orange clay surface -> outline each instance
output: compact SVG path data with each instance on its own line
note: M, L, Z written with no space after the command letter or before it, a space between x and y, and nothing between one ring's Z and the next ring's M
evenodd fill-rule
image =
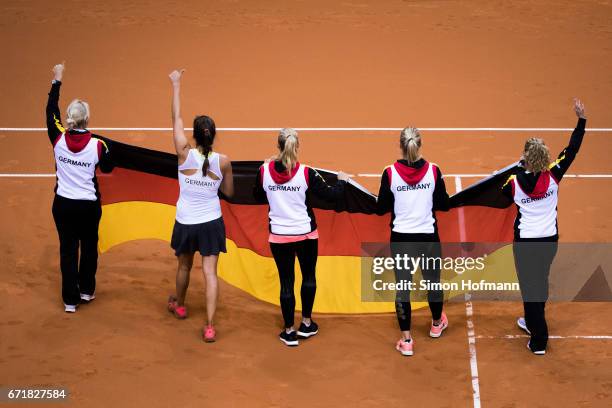
M42 1L1 2L0 7L1 94L0 127L44 127L44 107L54 64L67 60L61 107L77 96L91 102L91 127L170 127L170 87L167 75L174 68L184 67L183 114L187 124L197 112L213 115L219 127L472 127L574 127L571 97L580 96L586 104L590 127L612 127L612 35L610 2L372 1L106 1L102 2ZM64 314L61 307L57 237L51 215L53 178L0 178L0 385L14 387L49 385L69 387L73 406L103 407L246 406L260 407L397 406L473 406L465 305L453 302L446 307L451 326L441 339L428 339L428 310L414 312L415 357L402 359L393 347L398 337L395 316L315 316L322 333L293 350L283 346L276 337L281 325L280 311L222 282L217 319L218 343L202 343L198 335L205 315L200 267L195 269L188 297L189 319L178 322L165 311L165 299L174 289L175 258L166 242L146 241L125 243L100 257L97 300L74 315ZM524 339L503 339L505 334L520 334L513 323L522 310L518 303L474 303L474 320L479 374L481 402L484 407L612 406L612 344L610 340L551 339L548 355L538 359L527 352ZM555 155L566 143L570 133L468 132L423 132L424 154L447 174L488 173L517 159L526 136L544 136ZM357 173L378 173L398 156L397 133L333 132L301 132L301 161L315 166ZM565 179L561 192L559 222L562 241L612 242L612 179ZM53 173L51 148L45 133L4 132L0 132L0 173ZM612 335L609 304L555 303L547 308L551 335ZM236 160L267 158L275 152L275 133L219 133L215 148ZM611 133L588 133L571 174L612 174ZM105 132L118 140L172 152L170 132ZM378 178L358 178L367 187L376 191ZM478 178L462 178L465 187ZM454 192L453 177L446 184Z

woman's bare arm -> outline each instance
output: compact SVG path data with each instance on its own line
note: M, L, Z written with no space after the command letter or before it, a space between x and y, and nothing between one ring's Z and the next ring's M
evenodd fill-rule
M228 197L232 197L234 193L233 174L231 162L229 158L224 155L220 155L220 165L223 176L223 180L220 188L223 194Z
M180 107L180 95L181 79L185 69L176 70L169 74L173 89L172 106L173 135L176 152L179 159L179 164L185 161L190 148L189 143L184 131L184 124L181 116Z

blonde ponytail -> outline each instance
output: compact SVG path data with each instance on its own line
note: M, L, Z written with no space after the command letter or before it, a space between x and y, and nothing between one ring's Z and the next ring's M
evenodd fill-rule
M549 166L551 162L549 150L542 138L531 138L526 141L523 156L528 170L532 172L536 173L548 170Z
M78 99L74 99L68 106L67 111L67 117L66 122L69 129L77 128L80 129L85 129L87 126L89 120L90 112L89 106L87 102Z
M407 127L402 130L400 137L400 144L404 157L409 163L413 163L417 161L421 158L420 152L421 144L421 137L418 129L413 127Z
M297 158L299 144L298 135L296 130L291 128L282 128L278 137L278 147L280 151L278 158L287 170L290 174L298 161L298 156Z

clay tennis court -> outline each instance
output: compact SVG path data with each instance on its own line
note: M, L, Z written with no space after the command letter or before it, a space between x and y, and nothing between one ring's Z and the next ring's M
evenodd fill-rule
M301 130L301 160L315 167L346 171L371 191L377 191L380 171L397 157L398 131L365 129L415 125L423 129L424 154L445 172L449 194L516 160L527 136L544 136L554 155L566 145L570 132L550 129L574 127L571 97L579 96L587 107L588 129L580 152L563 185L559 206L560 242L610 242L612 238L612 115L609 98L612 93L612 3L605 1L565 2L413 1L181 1L156 2L111 0L102 2L44 1L3 2L0 6L2 97L0 113L0 277L0 387L59 386L70 389L69 406L139 406L148 407L193 406L303 407L354 406L509 407L612 406L612 306L608 303L549 303L547 311L551 336L548 355L536 358L525 349L526 339L514 324L523 307L517 303L450 303L445 307L451 324L441 340L428 339L429 311L417 310L413 316L417 355L402 359L393 348L397 333L395 315L315 315L322 329L320 335L296 349L284 348L274 336L282 324L278 306L265 303L221 281L217 343L205 345L197 335L205 315L200 266L195 266L189 297L192 318L179 322L165 311L165 301L174 284L176 260L167 242L149 240L124 243L99 257L97 301L68 316L61 310L58 241L51 214L54 180L53 156L45 131L29 129L44 127L44 109L54 64L67 61L60 107L76 97L86 99L92 107L91 128L131 128L96 132L131 144L173 152L171 131L145 129L171 127L169 71L184 66L183 117L207 112L221 128L249 128L219 132L215 148L236 160L260 160L275 154L276 132L260 128L357 128L352 130Z

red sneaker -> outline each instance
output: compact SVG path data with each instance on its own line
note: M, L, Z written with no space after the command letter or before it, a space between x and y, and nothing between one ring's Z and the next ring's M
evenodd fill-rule
M443 312L441 316L440 323L439 325L435 326L432 321L431 327L430 329L430 333L429 333L432 338L439 338L442 334L442 333L448 326L448 320L446 314Z
M215 342L216 340L216 334L215 330L213 326L209 324L204 328L202 333L203 341L209 343Z
M170 296L168 300L168 310L171 314L172 312L176 318L181 320L186 318L187 316L186 306L180 306L178 305L175 297L174 296Z
M396 346L396 350L400 352L402 355L407 356L412 356L413 354L413 346L414 340L410 339L410 341L407 341L403 339L401 339L397 342Z

